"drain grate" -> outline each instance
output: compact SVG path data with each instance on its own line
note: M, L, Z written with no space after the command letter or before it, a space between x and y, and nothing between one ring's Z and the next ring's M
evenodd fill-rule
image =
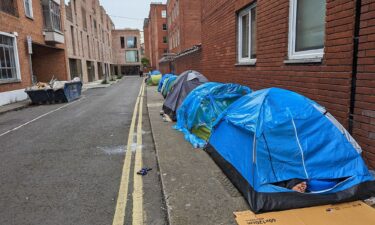
M241 197L241 195L240 193L228 178L221 172L216 172L215 176L217 180L221 183L224 188L231 197Z

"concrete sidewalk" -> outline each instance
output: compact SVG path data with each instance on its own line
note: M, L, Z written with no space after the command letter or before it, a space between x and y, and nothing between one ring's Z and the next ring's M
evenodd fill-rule
M20 110L25 108L31 106L31 102L30 99L25 100L1 106L0 107L0 114L3 114L12 111ZM122 79L114 81L109 81L108 84L102 84L102 81L104 80L99 80L92 82L83 84L82 89L82 93L88 90L88 89L101 88L105 88L110 86L120 81Z
M206 225L231 224L236 224L234 219L233 212L247 210L248 206L244 199L238 191L226 177L206 152L200 149L193 149L189 142L184 140L183 134L177 131L172 128L173 124L163 121L159 113L162 107L163 99L161 95L157 92L156 87L147 87L147 104L161 175L162 184L168 211L169 220L171 225L195 225L202 224Z

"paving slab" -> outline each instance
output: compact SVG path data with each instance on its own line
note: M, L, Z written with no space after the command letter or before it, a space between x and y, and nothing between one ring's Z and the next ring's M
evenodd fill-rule
M195 225L202 224L206 225L231 224L236 224L234 219L233 212L238 211L248 210L249 208L243 197L222 172L206 152L201 149L194 149L184 138L182 133L172 129L173 123L164 122L160 114L163 102L162 96L157 92L156 87L147 87L147 103L151 126L153 136L160 170L163 190L167 207L169 221L171 225Z
M3 114L7 112L19 110L27 107L30 106L31 102L28 98L27 100L22 101L9 104L1 106L0 107L0 114Z

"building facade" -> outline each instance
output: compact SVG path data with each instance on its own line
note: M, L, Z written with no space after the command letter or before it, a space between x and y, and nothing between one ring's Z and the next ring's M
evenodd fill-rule
M169 52L177 54L190 48L201 43L201 0L167 0L167 13L168 17L167 22L169 44Z
M63 0L44 0L40 1L22 0L0 0L0 105L3 105L28 98L23 90L37 81L48 82L53 78L64 80L68 79L65 58L65 43L63 31L64 25L63 17L65 12Z
M107 79L111 74L111 70L114 59L112 49L112 31L114 28L114 24L101 5L99 0L70 0L66 6L65 27L65 31L67 55L69 78L80 77L83 82L90 82L101 79Z
M114 73L117 75L139 75L141 68L141 37L139 29L125 29L121 30L112 30L112 41L114 61Z
M159 60L159 66L162 73L174 73L178 74L193 66L197 67L200 61L194 60L197 56L199 57L201 42L201 0L168 0L167 3L167 25L169 45L169 54ZM195 64L197 65L190 65Z
M304 95L316 101L325 107L346 127L363 148L363 156L370 167L375 168L375 53L375 3L371 1L364 1L344 0L340 1L322 0L307 1L295 0L210 0L201 2L201 14L202 44L186 51L194 54L183 54L190 57L175 57L175 64L182 69L194 69L200 71L211 81L240 83L248 86L254 90L272 87L278 87L288 89ZM177 73L182 71L176 68Z
M145 49L147 58L149 57L151 69L159 69L159 61L164 54L168 52L168 43L167 20L167 10L165 4L157 3L150 3L150 10L148 19L146 19L144 24L145 36L145 41L148 40L149 44L146 43ZM145 35L148 34L148 37Z

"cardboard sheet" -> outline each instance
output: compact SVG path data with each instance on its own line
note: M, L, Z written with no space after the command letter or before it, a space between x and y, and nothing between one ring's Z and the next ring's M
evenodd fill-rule
M356 201L354 202L332 205L328 205L306 208L289 210L259 214L255 214L250 211L234 212L238 225L270 225L268 224L277 225L375 225L375 209L361 201Z

